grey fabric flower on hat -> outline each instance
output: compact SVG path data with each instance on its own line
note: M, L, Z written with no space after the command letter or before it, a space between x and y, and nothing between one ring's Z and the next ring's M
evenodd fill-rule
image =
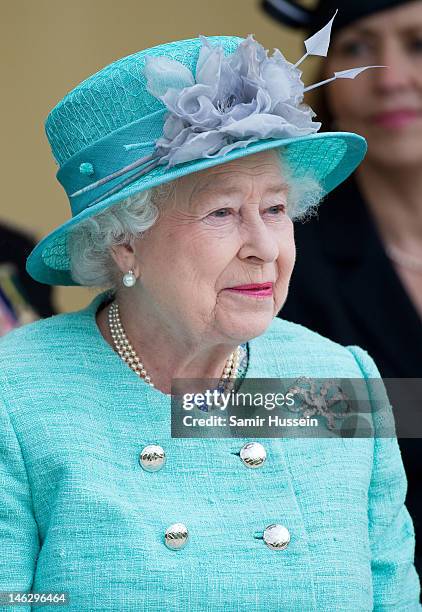
M222 45L214 46L203 36L199 37L202 43L196 68L195 75L180 62L163 56L148 58L145 67L148 91L163 102L169 111L164 124L163 135L156 142L156 152L160 159L160 164L167 163L169 167L203 157L210 157L223 155L236 148L244 147L255 141L270 138L287 138L307 135L319 131L321 123L313 122L314 112L303 100L305 86L301 79L302 72L287 60L279 50L275 49L272 57L250 34L237 48L233 54L225 56Z

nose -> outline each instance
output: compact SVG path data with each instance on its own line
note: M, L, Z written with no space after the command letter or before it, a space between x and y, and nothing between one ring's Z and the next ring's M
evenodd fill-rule
M372 76L375 80L375 85L378 91L384 94L397 92L411 86L416 72L411 60L402 48L398 41L386 41L384 45L379 50L378 65L387 66L387 68L382 68L371 71Z
M279 253L279 246L274 234L269 228L261 217L260 216L242 224L241 232L242 238L242 245L238 253L239 258L258 264L267 263L271 263L277 260Z

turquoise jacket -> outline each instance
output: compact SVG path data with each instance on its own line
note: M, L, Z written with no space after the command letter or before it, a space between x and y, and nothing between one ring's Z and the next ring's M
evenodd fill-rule
M260 438L268 454L263 467L251 470L239 459L239 450L250 438L184 439L170 437L170 398L141 381L105 341L95 321L95 312L107 294L101 293L83 310L49 317L10 332L0 342L0 591L68 592L69 602L63 609L79 611L149 612L326 611L420 610L418 577L413 564L415 530L405 505L406 479L396 438ZM358 347L343 347L291 322L275 319L264 335L250 341L249 377L379 377L371 357ZM139 462L140 451L151 442L163 446L168 460L156 473L143 470ZM284 550L271 550L262 539L263 530L273 522L288 527L291 540ZM172 551L163 542L166 527L178 522L186 524L190 535L186 547ZM15 605L0 610L29 610L30 605Z

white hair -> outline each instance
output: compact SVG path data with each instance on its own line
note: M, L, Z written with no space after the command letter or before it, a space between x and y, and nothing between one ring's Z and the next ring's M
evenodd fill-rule
M115 290L121 285L121 273L111 254L112 247L119 245L133 245L133 241L145 235L154 225L165 206L174 196L176 181L169 182L139 193L120 201L104 211L81 222L69 233L68 242L71 277L82 286ZM293 174L281 155L283 178L288 185L287 204L287 213L294 221L306 219L314 214L325 193L320 183L309 173L299 178Z

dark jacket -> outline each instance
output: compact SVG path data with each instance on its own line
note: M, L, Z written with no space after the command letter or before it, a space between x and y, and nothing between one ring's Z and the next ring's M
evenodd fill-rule
M50 316L56 313L52 298L53 287L38 282L30 277L25 268L26 259L35 245L33 240L29 235L1 222L0 227L0 266L3 264L11 264L16 268L17 280L19 290L29 305L43 318Z
M367 205L360 193L353 176L330 194L320 206L318 217L296 225L297 262L292 278L288 298L279 316L304 325L344 345L356 344L367 350L376 362L383 378L422 378L422 322L384 250L382 243ZM422 576L422 444L420 439L398 438L408 479L407 507L413 518L416 532L416 567Z

